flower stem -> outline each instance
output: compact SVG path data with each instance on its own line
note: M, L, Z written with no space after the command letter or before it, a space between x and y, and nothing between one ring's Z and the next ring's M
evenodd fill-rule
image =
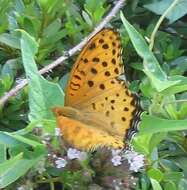
M180 0L174 0L173 2L165 11L161 16L156 24L156 25L152 33L150 38L150 42L149 49L152 51L154 44L156 34L160 26L164 19L171 10L176 6L179 1Z

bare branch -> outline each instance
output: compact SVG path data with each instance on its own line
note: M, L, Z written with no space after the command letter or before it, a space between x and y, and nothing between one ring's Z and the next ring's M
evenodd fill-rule
M117 13L123 5L125 1L126 0L120 0L116 2L116 4L111 10L108 14L100 23L94 30L92 33L91 33L78 44L68 51L62 56L50 64L46 66L39 71L40 74L43 74L51 70L57 66L62 63L77 52L81 50L92 37L102 29ZM0 106L4 105L8 100L11 97L16 95L22 88L28 84L28 83L27 79L24 79L21 83L17 85L8 92L2 97L0 99Z

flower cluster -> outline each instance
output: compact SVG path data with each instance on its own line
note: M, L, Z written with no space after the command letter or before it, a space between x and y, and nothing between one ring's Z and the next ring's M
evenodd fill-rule
M144 156L140 154L139 154L136 152L131 150L127 150L126 152L125 150L125 154L124 156L128 161L129 165L130 163L130 168L129 168L131 171L138 172L140 168L142 168L144 165Z
M144 166L144 156L132 150L128 150L124 152L123 152L120 150L112 150L112 157L111 162L112 162L114 166L118 166L122 164L123 160L127 160L130 166L130 168L129 168L131 171L138 172L140 168Z
M70 160L77 159L81 161L85 160L86 158L87 160L87 154L86 152L82 152L76 149L70 148L69 148L67 152L67 158ZM59 168L64 168L67 164L67 160L63 158L59 157L55 157L56 160L55 161L56 167Z
M76 149L70 148L69 148L67 152L67 155L70 160L75 159L77 159L81 161L85 160L87 157L87 153L86 152L82 152Z
M114 166L118 166L122 164L122 157L118 154L120 154L121 150L112 150L112 157L111 162L112 162Z

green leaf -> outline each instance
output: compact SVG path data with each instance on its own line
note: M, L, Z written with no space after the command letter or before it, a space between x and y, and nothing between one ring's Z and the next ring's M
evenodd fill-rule
M27 145L34 147L40 146L44 146L44 145L38 142L22 136L18 134L14 133L2 132L0 132L0 144L5 145L6 145L6 147L24 146L29 146Z
M10 12L9 16L8 14L8 19L9 29L8 27L9 31L11 31L12 32L19 28L16 18L14 14L15 13Z
M24 17L23 25L25 26L23 26L26 32L28 32L30 35L35 36L37 35L33 24L31 19L30 19L26 17L25 19Z
M19 171L20 173L20 170L16 170L17 166L17 165L19 162L23 157L23 153L21 153L11 159L6 161L5 162L0 164L0 188L4 188L5 187L9 184L17 179L16 176L16 171ZM24 168L22 167L20 168L18 169L20 169ZM11 169L14 168L14 171Z
M51 51L48 46L52 46L50 45L52 44L59 41L61 39L65 37L66 35L67 37L68 31L67 33L66 29L63 29L54 34L50 36L45 36L47 37L43 38L40 44L40 46L41 46L45 49L46 49L45 51L49 52ZM52 47L54 48L53 45ZM46 47L47 45L47 49Z
M29 154L34 154L33 159L28 159L24 158L23 153L20 153L14 157L0 164L0 188L3 188L7 186L18 179L19 177L24 176L27 171L36 164L37 164L40 159L43 158L44 154L44 151L37 151L37 147L35 151L35 152Z
M148 190L150 186L150 181L148 177L148 176L143 174L140 179L140 181L139 181L141 186L141 190ZM136 188L135 190L140 190L140 188Z
M151 183L153 188L153 190L162 190L162 188L158 181L154 179L150 178Z
M0 142L0 164L6 160L6 145L5 144L1 144Z
M159 118L155 116L152 116L144 114L143 113L142 118L140 125L140 129L139 134L142 134L140 135L151 133L151 134L161 132L165 132L181 130L186 130L187 128L187 120L171 120Z
M163 91L161 92L165 95L170 95L182 92L187 91L187 77L182 76L178 75L176 76L172 76L168 78L171 80L176 81L176 80L180 81L180 82L173 86L171 86L167 89L166 89Z
M22 0L15 0L14 9L15 7L16 12L21 13L19 14L24 13L25 8L24 4Z
M6 74L7 75L2 75L0 79L1 87L2 88L6 91L10 89L14 81L12 77L10 75Z
M153 168L152 168L148 170L147 173L149 177L158 181L159 182L162 180L164 175L163 172L162 173L159 169Z
M172 181L168 181L168 182L164 184L164 190L177 190L177 188L174 182Z
M187 175L187 160L185 156L182 156L174 158L175 163L182 169L186 177Z
M171 171L173 172L165 172L163 180L166 181L172 181L178 183L181 179L182 177L183 179L183 173L181 172L177 172Z
M141 153L146 155L150 157L151 160L157 160L157 156L159 156L154 152L156 151L154 151L157 145L165 138L166 134L167 133L159 133L151 135L149 134L145 134L147 133L143 134L139 133L132 139L132 143L136 151L141 152Z
M153 97L154 96L155 90L150 83L150 79L149 81L148 78L144 78L141 82L139 88L140 86L141 91L143 92L144 96L149 97Z
M43 144L39 143L38 142L24 137L16 134L13 134L6 132L3 133L23 143L29 145L33 147L40 146L45 146Z
M82 15L87 24L92 27L93 24L91 19L89 15L83 10L82 13Z
M15 36L11 34L5 33L1 34L0 35L0 42L4 44L13 48L20 49L20 44L19 39Z
M9 61L8 59L4 65L3 66L0 74L1 78L3 75L8 75L12 78L14 78L15 75L18 68L18 59L9 59Z
M0 132L0 144L2 144L8 147L20 146L24 144L23 143L16 139L6 133L2 132Z
M166 15L167 16L165 17L169 19L170 24L174 22L182 17L186 14L187 14L187 8L186 10L187 4L187 0L179 0L175 7L173 8L171 12ZM144 5L144 7L153 12L159 15L162 15L166 10L173 2L175 0L165 0L163 1L155 1L152 3Z
M61 20L59 19L57 19L55 20L46 27L44 32L44 36L46 37L50 37L55 35L56 34L57 34L61 27Z
M150 142L152 137L151 135L148 135L144 134L146 135L136 136L134 137L132 143L136 151L137 151L143 154L148 155L150 154L149 147Z
M178 186L178 190L186 190L187 188L187 180L185 179L181 179L179 185Z
M101 0L96 3L95 2L94 0L86 0L84 6L84 7L87 12L92 18L92 19L95 24L99 22L102 18L102 17L107 10L107 8L104 8L104 4L106 0Z
M41 120L37 121L34 121L30 122L28 126L23 129L17 131L12 134L20 135L24 135L29 133L33 131L33 129L37 127L39 129L41 128L42 129L44 134L47 133L52 135L56 132L55 131L53 126L56 126L56 121L54 120Z
M159 144L162 140L166 138L167 133L161 132L163 133L159 133L153 134L149 144L149 150L151 154L152 152ZM149 133L148 135L150 135ZM151 156L153 157L153 155ZM151 159L153 160L153 158ZM156 160L155 158L154 160Z
M177 58L170 63L169 64L171 68L170 73L172 75L180 75L184 74L185 71L187 71L187 56L181 56Z
M122 11L121 14L121 19L128 33L133 45L139 56L143 58L144 70L145 73L149 78L152 83L152 84L158 92L160 92L167 88L176 84L180 82L179 80L177 81L169 81L167 78L167 76L161 68L157 60L151 51L150 51L148 46L143 38L133 26L127 21L123 15Z
M29 100L30 114L29 116L30 120L48 119L53 118L53 115L51 111L51 108L57 106L63 106L64 104L64 96L63 92L60 87L56 84L53 83L46 80L39 74L34 60L34 56L37 51L38 44L36 42L29 34L24 31L20 30L22 35L21 38L21 46L22 58L26 75L29 81Z

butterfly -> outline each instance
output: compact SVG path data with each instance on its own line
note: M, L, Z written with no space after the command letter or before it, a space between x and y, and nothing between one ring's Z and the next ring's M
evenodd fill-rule
M52 109L56 116L58 126L60 129L64 140L69 144L75 148L88 151L97 149L99 147L109 147L115 149L120 149L124 148L126 139L125 137L129 128L131 128L137 115L137 102L133 94L128 89L125 81L118 78L124 73L124 69L121 56L122 49L119 32L109 29L103 29L90 39L81 52L73 66L67 86L65 94L65 107L56 107Z

